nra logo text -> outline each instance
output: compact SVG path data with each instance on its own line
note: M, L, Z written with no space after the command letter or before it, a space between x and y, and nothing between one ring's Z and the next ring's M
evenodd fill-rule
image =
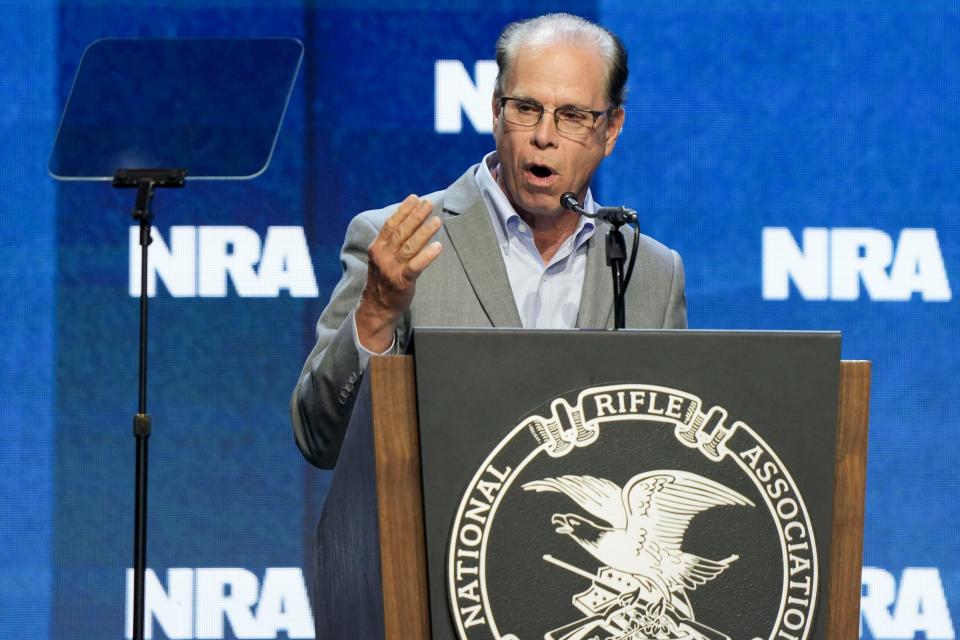
M766 300L785 300L791 297L791 282L802 299L809 300L853 301L860 298L862 292L868 299L876 301L910 301L916 294L921 301L933 302L951 301L952 293L935 228L906 228L901 231L896 241L884 231L867 228L805 228L799 242L786 227L767 227L762 231L762 297Z
M298 226L270 226L263 240L255 230L242 226L170 226L167 241L156 227L152 228L147 277L147 296L156 296L158 278L172 297L205 297L222 298L228 295L228 282L239 297L278 297L283 290L293 297L318 297L318 290L303 228ZM139 298L141 286L139 228L132 225L129 230L129 295Z
M146 570L144 633L146 640L155 636L155 625L160 627L164 637L177 640L243 638L263 640L279 638L301 639L314 638L314 625L302 572L300 568L266 568L262 583L252 571L242 568L169 568L166 573L166 589L151 568ZM132 638L134 569L128 569L126 580L126 638Z
M491 104L497 72L496 62L492 60L480 60L474 64L474 79L459 60L437 60L435 64L434 72L435 88L435 132L440 133L460 133L463 127L462 118L464 113L476 133L492 133L492 115Z
M877 640L912 640L917 637L929 640L955 640L956 636L939 570L932 567L906 567L898 579L893 574L879 567L864 567L862 575L861 613L860 636Z

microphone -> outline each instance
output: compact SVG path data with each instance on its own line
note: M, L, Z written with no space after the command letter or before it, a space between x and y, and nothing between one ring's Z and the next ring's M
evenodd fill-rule
M577 213L581 215L590 215L580 207L575 194L571 192L566 192L561 195L560 200L562 207L569 210Z
M624 224L637 223L638 219L637 212L624 206L616 207L599 207L595 213L588 212L581 207L578 202L575 194L571 192L566 192L560 196L561 206L580 215L595 219L604 220L617 227Z
M612 226L606 230L606 261L611 270L613 277L614 317L614 329L623 329L626 325L625 292L633 272L639 244L639 225L636 211L623 207L600 207L593 213L589 213L580 206L574 193L565 191L560 198L561 206L582 216L607 221ZM624 276L623 268L627 255L624 237L619 227L628 223L636 223L636 231L633 235L633 245L627 272Z

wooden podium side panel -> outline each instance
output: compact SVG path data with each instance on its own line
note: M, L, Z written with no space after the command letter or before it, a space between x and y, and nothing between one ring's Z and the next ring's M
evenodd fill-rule
M423 511L413 363L411 356L373 357L355 405L317 533L315 553L315 607L316 637L320 640L355 638L365 640L428 640L430 635L425 566Z
M836 442L832 537L830 558L829 591L831 595L827 614L828 638L857 638L859 619L866 479L866 463L871 366L869 362L845 361L841 363L839 391L838 420Z
M317 530L315 553L315 600L314 613L317 640L338 640L344 638L358 638L376 640L383 638L382 592L376 493L369 384L365 380L360 389L334 476Z
M427 640L430 636L427 591L420 459L413 360L411 356L390 356L372 359L370 369L372 389L373 425L378 499L384 627L386 640Z

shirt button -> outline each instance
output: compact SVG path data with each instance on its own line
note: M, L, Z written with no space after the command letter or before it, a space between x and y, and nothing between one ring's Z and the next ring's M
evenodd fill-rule
M520 233L526 233L527 231L527 225L520 223L517 228Z

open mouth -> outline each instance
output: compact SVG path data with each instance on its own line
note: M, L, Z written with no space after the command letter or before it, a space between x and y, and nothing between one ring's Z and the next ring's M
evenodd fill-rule
M554 173L550 168L543 165L533 165L529 167L529 171L536 177L541 179L550 177Z
M528 185L535 187L552 187L554 183L559 177L556 171L548 165L531 163L526 165L525 169Z

